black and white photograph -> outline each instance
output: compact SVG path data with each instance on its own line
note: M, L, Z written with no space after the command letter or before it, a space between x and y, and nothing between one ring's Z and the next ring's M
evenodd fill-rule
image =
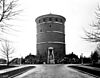
M100 0L0 0L0 78L100 78Z

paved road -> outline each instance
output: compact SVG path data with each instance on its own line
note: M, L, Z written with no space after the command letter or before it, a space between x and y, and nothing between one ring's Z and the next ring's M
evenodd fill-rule
M23 74L15 78L95 78L86 74L84 74L75 70L68 67L66 66L68 65L37 65L36 68L32 69L26 73Z

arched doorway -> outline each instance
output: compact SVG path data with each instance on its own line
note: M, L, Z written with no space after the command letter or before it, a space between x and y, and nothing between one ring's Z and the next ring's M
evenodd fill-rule
M47 63L50 64L55 64L54 55L54 48L52 47L48 47L48 58Z

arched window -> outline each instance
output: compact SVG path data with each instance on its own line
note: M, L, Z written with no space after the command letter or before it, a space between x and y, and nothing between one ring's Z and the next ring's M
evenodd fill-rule
M55 18L55 21L58 21L58 18Z
M43 22L46 22L46 18L43 18Z
M49 18L49 21L52 21L52 18Z
M41 22L39 19L39 24Z
M61 22L63 22L61 18L60 21Z
M40 29L40 32L42 32L42 29Z
M48 26L51 27L51 24Z

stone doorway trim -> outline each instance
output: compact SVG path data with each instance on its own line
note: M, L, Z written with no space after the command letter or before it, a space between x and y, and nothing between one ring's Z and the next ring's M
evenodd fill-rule
M48 47L48 58L47 63L50 64L55 64L54 57L54 48L52 47Z

